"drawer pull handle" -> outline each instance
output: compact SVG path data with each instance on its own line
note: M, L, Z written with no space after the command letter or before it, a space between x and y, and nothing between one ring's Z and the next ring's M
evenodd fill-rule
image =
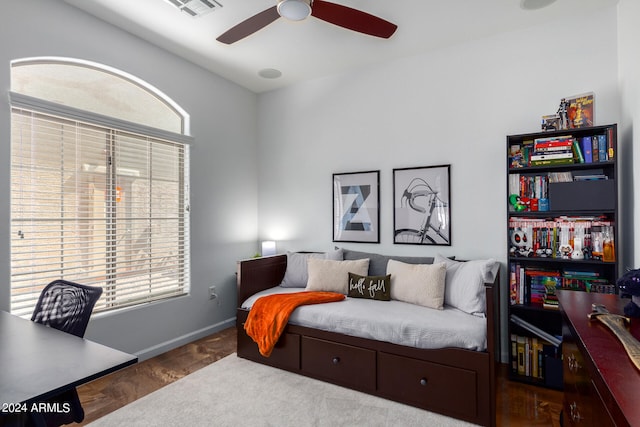
M340 358L336 356L337 357L333 357L332 362L335 366L336 365L340 363Z
M569 370L570 372L575 373L581 368L581 366L576 357L574 353L571 353L567 358Z
M575 401L570 404L570 417L573 422L579 422L582 418L577 404Z
M420 385L425 386L426 386L428 382L426 378L421 378L420 381Z

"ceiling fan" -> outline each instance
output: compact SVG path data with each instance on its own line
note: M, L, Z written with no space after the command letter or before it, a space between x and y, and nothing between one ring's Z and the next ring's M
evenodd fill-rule
M281 17L295 21L303 20L312 15L319 19L347 29L382 38L389 38L397 28L395 24L359 10L322 0L278 0L277 5L269 8L249 18L230 29L216 39L224 44L231 44L244 38L260 30Z

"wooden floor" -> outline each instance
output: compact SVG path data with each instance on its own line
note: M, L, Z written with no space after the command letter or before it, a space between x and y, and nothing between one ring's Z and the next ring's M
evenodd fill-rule
M77 388L85 413L84 425L168 384L181 378L236 351L236 328L230 328L223 331L142 362ZM522 426L559 426L559 416L561 408L562 392L527 385L507 380L507 365L503 365L499 371L497 383L497 426L517 427Z

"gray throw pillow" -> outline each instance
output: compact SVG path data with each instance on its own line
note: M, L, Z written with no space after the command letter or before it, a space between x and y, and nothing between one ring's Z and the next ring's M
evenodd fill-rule
M315 253L287 252L287 266L283 280L280 285L280 286L288 288L295 288L299 287L303 288L307 286L308 278L308 259L310 258L327 259L340 261L343 260L343 253L342 249L335 250L325 253Z

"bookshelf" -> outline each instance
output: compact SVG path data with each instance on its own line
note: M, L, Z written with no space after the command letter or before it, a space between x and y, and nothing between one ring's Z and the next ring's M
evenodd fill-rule
M616 284L619 270L616 251L619 247L617 179L617 124L507 136L507 216L509 295L509 331L510 379L562 390L562 351L561 346L562 322L555 293L556 289L566 289L578 292L617 293Z

